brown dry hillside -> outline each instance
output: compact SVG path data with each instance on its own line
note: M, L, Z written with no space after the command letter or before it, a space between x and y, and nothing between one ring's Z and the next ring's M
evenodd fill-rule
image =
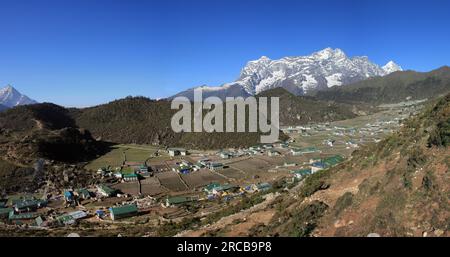
M383 236L448 236L450 225L450 180L449 176L450 156L450 93L422 113L406 121L400 131L380 142L355 152L350 160L332 169L318 172L306 179L297 200L287 197L281 199L272 207L278 210L270 225L255 234L260 235L311 236L366 236L370 233L377 233Z
M171 102L163 100L156 101L143 97L129 97L118 100L106 104L84 109L72 109L71 112L78 126L88 129L96 138L116 143L124 143L153 144L167 146L180 146L197 149L216 149L230 147L243 147L253 145L259 143L260 137L260 133L212 133L200 132L196 133L192 132L175 133L171 127L171 122L172 116L179 110L171 110Z
M87 160L107 150L106 145L93 139L88 131L77 127L74 120L69 115L68 110L60 106L48 103L43 103L16 107L0 113L0 152L3 159L7 159L14 162L23 164L32 162L37 158L44 158L58 161L69 162L75 162Z

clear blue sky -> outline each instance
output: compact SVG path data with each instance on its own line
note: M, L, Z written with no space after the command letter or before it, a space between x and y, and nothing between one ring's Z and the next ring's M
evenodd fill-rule
M424 71L450 64L450 1L355 0L342 1L234 0L133 1L95 0L37 0L33 1L13 0L1 0L0 5L0 85L12 84L23 93L39 101L48 101L67 106L86 106L105 102L130 95L143 95L153 98L170 96L181 90L202 84L217 85L234 80L245 63L264 55L273 59L295 55L305 55L326 47L340 48L350 55L367 55L373 61L381 65L392 59L405 68Z

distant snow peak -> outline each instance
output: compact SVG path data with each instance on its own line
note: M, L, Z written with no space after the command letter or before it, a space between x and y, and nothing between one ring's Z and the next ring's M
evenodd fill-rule
M265 61L270 61L271 59L266 56L262 56L257 60L262 61L264 62Z
M339 58L345 58L346 56L344 52L340 49L339 48L333 49L329 47L327 48L326 48L317 52L313 53L312 56L315 56L321 59Z
M400 66L391 61L382 67L370 61L367 56L362 56L348 57L341 49L329 47L306 56L294 56L286 57L276 60L263 56L256 60L249 61L241 70L239 77L236 81L224 84L220 87L208 88L207 89L217 95L224 96L231 95L236 96L237 94L254 95L272 88L282 87L294 94L301 95L335 86L343 86L376 76L384 76L393 72L402 70ZM192 95L193 88L175 95L178 96Z
M13 107L21 105L33 104L38 102L31 99L17 91L13 86L9 85L8 85L1 89L0 90L0 104L9 107Z
M382 68L387 74L398 71L402 71L403 69L398 65L394 62L393 61L389 61L387 64L382 67Z

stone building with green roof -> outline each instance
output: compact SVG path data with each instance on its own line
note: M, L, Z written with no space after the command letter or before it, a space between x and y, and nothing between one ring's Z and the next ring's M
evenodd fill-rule
M114 220L130 217L135 216L137 215L139 211L137 205L135 204L129 204L131 205L127 205L116 207L111 207L109 210L111 219Z

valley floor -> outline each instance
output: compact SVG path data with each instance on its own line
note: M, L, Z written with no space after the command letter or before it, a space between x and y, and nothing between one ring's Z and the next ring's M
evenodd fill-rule
M269 224L278 212L272 207L277 204L281 196L288 196L293 200L297 199L305 177L314 172L315 163L338 157L335 163L321 169L330 167L339 163L341 157L348 159L354 150L366 145L376 143L399 128L400 121L419 109L418 105L404 106L390 106L375 114L337 122L282 128L291 139L285 143L257 146L246 149L226 149L219 151L202 151L188 150L189 154L185 156L170 156L165 149L157 146L143 145L115 145L110 152L87 164L85 168L102 177L101 182L119 193L115 196L101 196L97 184L85 188L96 195L88 199L78 201L76 205L68 204L63 197L55 192L46 207L37 210L38 216L49 221L59 216L77 211L82 211L87 214L86 218L78 220L73 225L59 226L43 226L35 224L35 220L28 220L0 225L0 235L47 235L60 236L73 231L83 236L115 236L119 234L129 236L205 236L212 235L235 236L248 236L254 234L256 230ZM338 188L314 195L303 201L313 201L319 199L324 202L335 202L337 198L347 191L354 192L365 177L360 177ZM110 207L115 207L134 204L139 208L139 214L132 217L113 221L107 216L98 216L98 212L110 213ZM149 167L152 174L139 175L139 179L125 179L130 175L134 175L139 167ZM6 205L12 205L20 196L10 196ZM220 163L223 167L216 169L211 167L212 163ZM207 158L208 164L200 165ZM310 172L302 175L301 170ZM51 216L47 213L58 213ZM183 167L189 167L185 172Z

